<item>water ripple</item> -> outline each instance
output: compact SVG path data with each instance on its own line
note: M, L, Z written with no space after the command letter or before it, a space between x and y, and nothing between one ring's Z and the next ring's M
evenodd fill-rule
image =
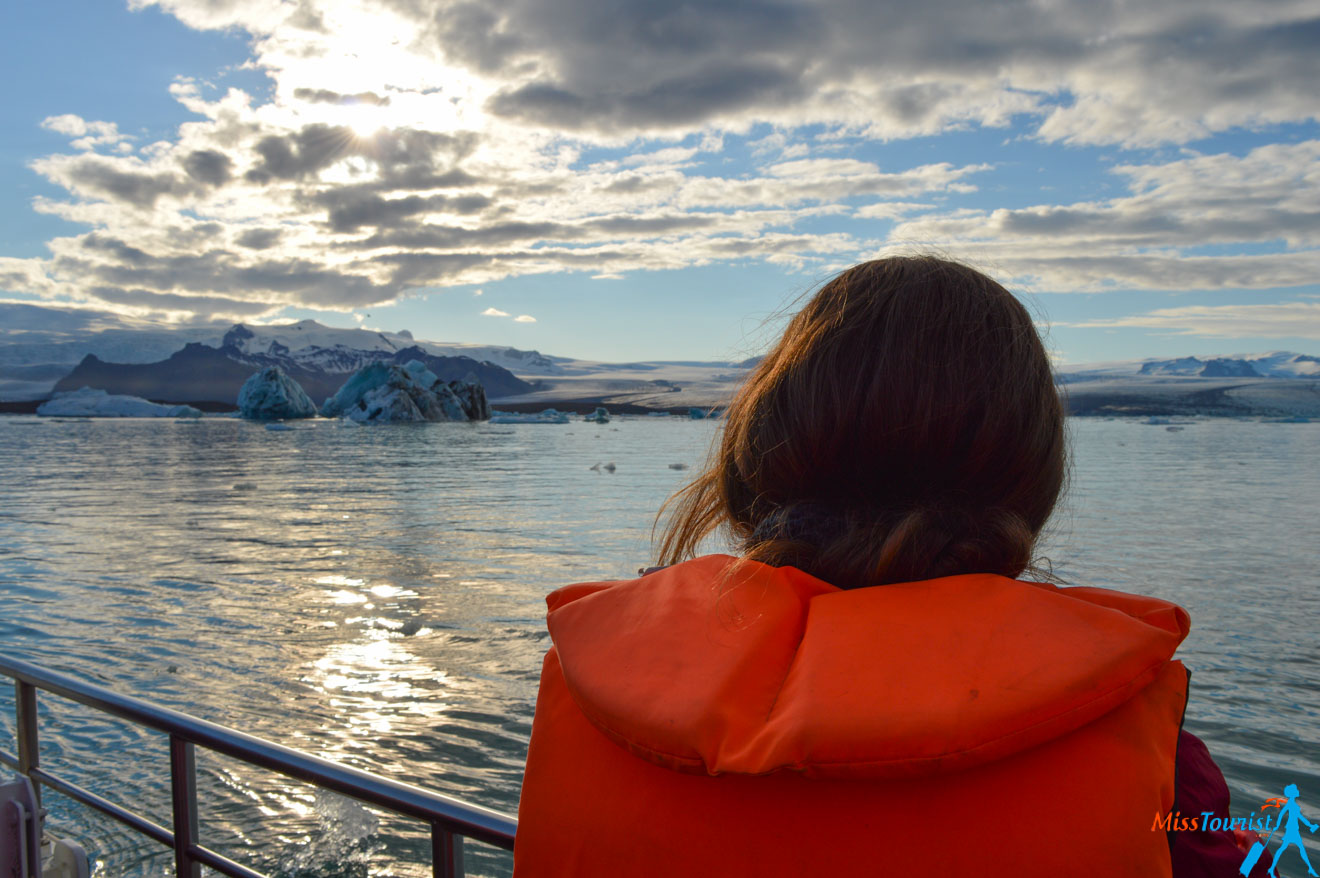
M599 434L534 426L438 425L422 429L365 429L321 421L284 435L233 419L205 419L186 428L152 421L51 421L5 416L0 427L0 647L50 667L365 769L384 772L507 810L515 810L541 659L548 644L543 622L545 593L565 583L629 577L652 559L648 533L659 502L691 475L668 469L673 460L701 461L719 422L620 418ZM1320 493L1320 426L1203 422L1174 433L1128 421L1070 423L1076 451L1069 498L1051 526L1044 550L1067 580L1162 596L1190 609L1194 627L1180 654L1194 672L1186 726L1209 742L1242 813L1289 782L1320 791L1319 593L1311 555L1320 538L1314 504ZM205 840L229 855L281 875L423 875L430 850L425 828L210 753L198 756ZM93 789L168 823L164 739L49 697L43 700L43 759ZM52 821L95 853L101 875L154 875L169 871L168 852L52 794ZM471 844L469 874L508 874L508 856ZM12 688L0 686L0 730L13 737ZM589 467L611 459L618 469L606 479Z

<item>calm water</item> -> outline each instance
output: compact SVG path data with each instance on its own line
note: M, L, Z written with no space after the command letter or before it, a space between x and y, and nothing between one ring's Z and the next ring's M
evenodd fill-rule
M699 465L718 425L675 418L617 419L609 425L430 425L367 428L319 421L282 433L239 421L69 421L0 417L0 650L321 755L514 812L542 654L544 595L567 582L627 577L650 560L649 526L662 499L691 475L668 464ZM1189 608L1194 628L1180 655L1194 671L1187 727L1206 738L1226 774L1240 815L1295 781L1310 819L1320 818L1320 606L1314 557L1320 541L1320 426L1204 421L1175 432L1134 422L1073 421L1074 467L1069 497L1050 534L1046 553L1066 580L1154 594ZM419 823L375 815L360 806L199 751L203 841L235 858L282 875L421 875L430 849ZM43 762L78 776L83 784L168 823L165 740L47 696L42 703ZM49 793L54 822L95 854L101 876L168 873L169 852ZM467 867L474 874L507 874L507 855L470 844ZM2 687L0 723L12 743L12 689ZM589 470L612 461L616 473Z

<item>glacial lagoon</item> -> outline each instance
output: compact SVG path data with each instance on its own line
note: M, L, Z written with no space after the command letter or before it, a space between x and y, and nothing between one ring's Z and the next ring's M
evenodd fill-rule
M544 594L566 583L627 577L651 562L650 528L660 503L700 465L720 423L679 418L618 418L604 424L444 424L362 427L339 421L308 421L279 432L225 417L174 421L0 418L0 650L311 752L514 812L542 655L549 644L543 627ZM1186 726L1206 739L1229 780L1236 815L1244 815L1291 782L1320 802L1320 594L1315 547L1320 544L1320 425L1201 420L1173 430L1132 420L1070 419L1074 459L1068 492L1042 552L1068 583L1111 587L1169 598L1189 608L1194 628L1179 654L1193 671ZM284 876L423 875L429 848L424 828L199 750L202 839L237 860ZM165 739L47 696L42 715L43 762L73 774L86 786L168 823ZM55 829L84 842L103 876L163 874L171 869L168 850L48 793ZM507 875L508 855L471 843L468 874ZM12 742L12 687L0 687L0 726Z

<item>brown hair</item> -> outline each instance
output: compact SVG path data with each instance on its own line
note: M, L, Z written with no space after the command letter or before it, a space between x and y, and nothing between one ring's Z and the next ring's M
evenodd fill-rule
M743 557L778 566L791 565L845 589L982 571L1016 577L1030 567L1035 540L1053 510L1066 473L1063 412L1046 352L1026 309L1004 287L972 268L931 256L886 258L853 266L826 283L794 317L775 346L752 371L727 411L722 437L705 470L664 504L673 511L661 541L661 563L672 564L693 556L703 538L722 527L741 546Z

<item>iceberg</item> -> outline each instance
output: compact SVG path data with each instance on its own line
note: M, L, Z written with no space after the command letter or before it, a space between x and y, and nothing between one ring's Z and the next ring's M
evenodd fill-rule
M451 381L448 385L451 390L458 398L465 412L471 420L490 420L491 412L482 383L473 372L469 371L461 381Z
M316 406L298 383L277 366L269 366L251 375L240 388L237 401L241 417L245 419L266 421L307 418L314 417L317 413Z
M444 382L417 359L401 365L374 363L359 369L323 406L321 412L325 417L345 417L361 423L377 423L484 420L491 417L483 386L470 376L460 381Z
M592 422L600 424L608 423L610 419L606 407L598 407L584 419L587 422Z
M162 405L134 396L109 394L105 390L83 387L77 390L54 393L50 400L37 407L36 414L43 416L75 417L201 417L202 411L187 405Z
M494 411L488 421L493 424L569 424L569 417L567 413L559 412L553 408L549 408L539 413L517 413Z

